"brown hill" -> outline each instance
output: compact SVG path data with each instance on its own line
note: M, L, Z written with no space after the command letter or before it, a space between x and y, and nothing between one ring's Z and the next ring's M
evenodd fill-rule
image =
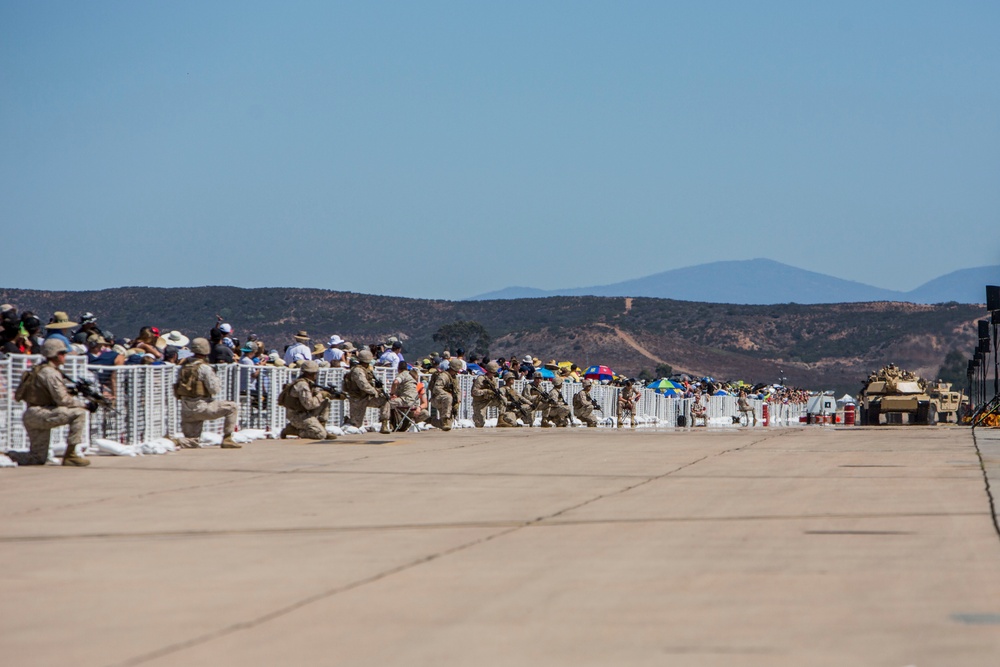
M453 301L423 300L309 289L209 287L193 288L129 288L82 292L54 292L0 289L0 300L37 313L45 321L54 310L67 310L73 318L86 310L98 314L100 325L120 335L134 336L143 324L179 330L189 335L205 335L219 313L234 325L241 338L254 331L272 347L281 349L298 329L306 329L320 340L333 333L362 344L396 334L404 340L411 359L441 347L431 339L440 326L459 320L480 321L493 337L492 354L505 356L531 354L540 358L571 359L582 366L601 362L629 375L665 363L681 371L754 381L774 381L783 376L794 385L854 392L869 369L891 361L924 375L935 375L946 353L954 349L970 354L975 344L975 320L984 316L983 306L950 303L934 305L885 302L814 305L791 304L756 306L700 303L648 298L572 297L490 301Z

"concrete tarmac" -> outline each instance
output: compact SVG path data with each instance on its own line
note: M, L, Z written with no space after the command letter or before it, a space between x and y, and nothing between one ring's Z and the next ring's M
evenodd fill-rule
M947 666L1000 664L1000 545L983 471L1000 467L1000 438L980 430L920 427L687 430L494 429L344 437L331 444L261 440L238 450L207 449L139 458L96 457L89 469L35 468L0 470L0 618L0 663L9 666L125 666L470 665Z

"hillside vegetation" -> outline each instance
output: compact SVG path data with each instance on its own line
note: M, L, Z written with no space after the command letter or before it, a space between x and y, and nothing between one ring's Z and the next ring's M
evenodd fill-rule
M73 319L85 310L98 314L100 326L119 335L134 336L143 324L179 330L190 336L206 334L218 314L233 324L241 338L254 331L271 347L282 349L296 331L306 329L317 341L335 333L361 344L394 335L403 338L410 360L436 348L431 336L443 325L462 319L481 322L493 338L492 355L571 359L582 366L600 362L631 375L665 362L678 370L724 378L770 381L783 377L795 385L855 392L866 371L890 361L927 376L936 374L946 354L954 349L968 355L975 344L975 321L985 315L981 306L952 303L933 305L887 302L805 305L789 304L758 306L703 303L648 298L574 297L484 301L421 300L321 290L281 288L245 289L230 287L170 288L129 287L87 292L58 292L0 289L0 301L37 313L45 321L54 310L66 310Z

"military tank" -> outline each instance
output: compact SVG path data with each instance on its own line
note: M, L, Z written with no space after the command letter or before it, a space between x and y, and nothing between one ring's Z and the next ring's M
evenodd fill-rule
M925 380L908 371L899 368L893 364L889 364L877 372L873 371L865 382L859 398L860 418L861 425L901 424L938 424L938 408L941 403L940 397L932 398ZM957 404L954 409L957 413Z

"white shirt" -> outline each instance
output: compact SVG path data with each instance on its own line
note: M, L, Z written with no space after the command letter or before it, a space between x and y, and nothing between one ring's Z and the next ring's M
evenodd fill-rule
M324 353L323 358L333 366L338 367L344 356L344 350L337 348L328 348Z
M398 363L402 360L402 355L396 353L391 350L387 350L378 358L378 365L383 366L387 366L394 369L398 367Z
M286 364L290 364L296 361L311 360L312 358L311 349L303 343L297 342L286 350L283 359Z

